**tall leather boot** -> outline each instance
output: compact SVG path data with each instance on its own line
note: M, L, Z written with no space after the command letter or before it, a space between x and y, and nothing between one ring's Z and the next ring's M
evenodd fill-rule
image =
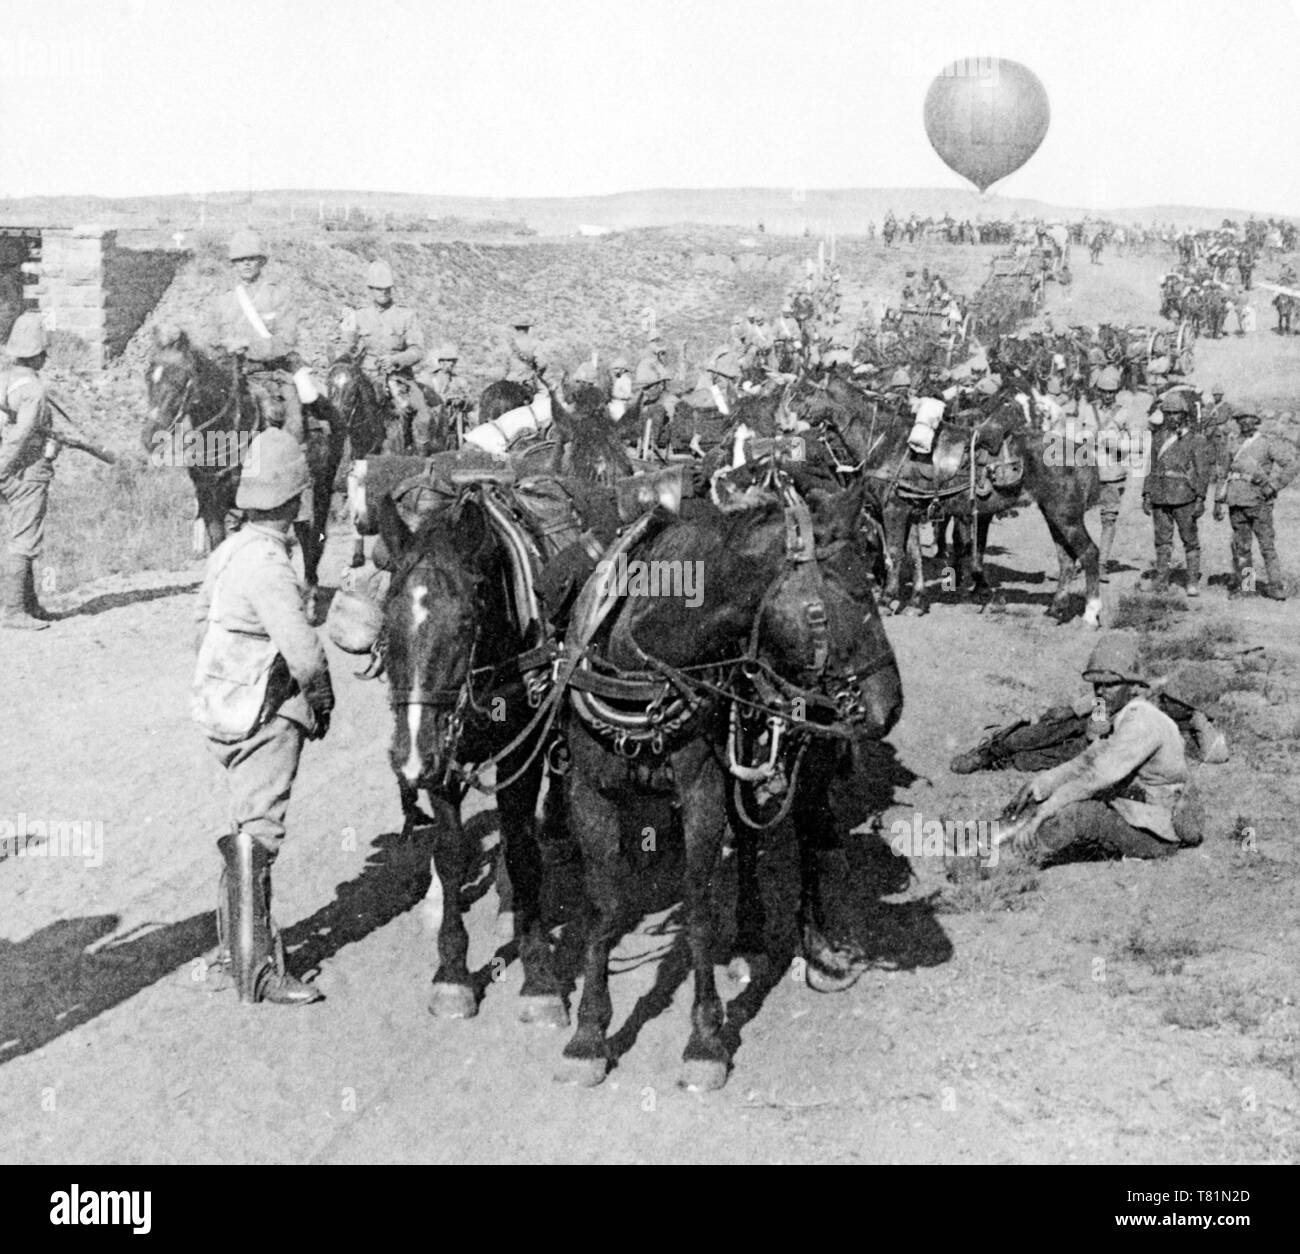
M1186 554L1186 592L1188 597L1199 597L1201 576L1200 561L1200 553L1197 551Z
M241 1001L249 1004L264 1001L288 1005L305 1005L322 999L322 993L285 972L281 940L270 914L272 855L245 831L223 835L217 842L225 864L223 900L219 903L218 926L222 947L229 949L231 973Z
M47 623L57 621L58 616L47 611L40 605L36 590L33 561L26 561L25 566L24 589L24 607L27 613L32 617Z
M10 556L0 572L0 627L19 630L40 630L48 628L48 623L29 614L26 608L26 590L31 566L30 559Z
M1107 582L1110 569L1110 557L1114 542L1117 525L1117 521L1104 521L1101 528L1099 570L1101 582Z
M1267 590L1260 595L1278 601L1286 601L1287 595L1280 560L1275 555L1266 559Z

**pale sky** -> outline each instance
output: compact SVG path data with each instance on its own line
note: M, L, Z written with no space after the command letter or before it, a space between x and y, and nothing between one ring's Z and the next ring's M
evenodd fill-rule
M1053 123L1037 156L993 191L1091 207L1183 203L1300 213L1300 4L1293 0L1084 0L885 0L420 0L0 0L0 195L88 193L110 196L265 188L344 189L500 196L580 195L662 187L963 187L934 153L923 132L922 103L931 79L953 59L994 54L1025 62L1047 86Z

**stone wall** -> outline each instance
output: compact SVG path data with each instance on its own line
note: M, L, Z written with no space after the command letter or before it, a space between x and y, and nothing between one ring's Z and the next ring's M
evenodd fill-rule
M111 357L118 355L171 282L176 270L187 255L179 250L135 250L118 247L115 231L93 226L46 230L42 234L40 277L36 292L50 332L72 335L85 344L89 366L103 367Z

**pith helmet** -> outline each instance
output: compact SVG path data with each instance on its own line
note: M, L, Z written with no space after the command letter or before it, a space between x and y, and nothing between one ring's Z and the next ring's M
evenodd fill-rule
M311 482L309 468L302 449L294 438L278 428L269 428L258 435L249 446L244 462L236 498L236 506L241 509L273 510L307 490Z
M630 364L626 357L620 354L612 359L610 366L612 372L624 371L625 372L631 369Z
M244 258L257 257L265 258L267 254L265 247L259 235L252 229L241 229L232 236L229 247L229 259L233 262Z
M460 354L457 346L449 342L445 342L438 348L435 360L442 361L455 361L459 359Z
M381 260L376 260L369 265L367 272L366 281L368 288L389 289L394 286L394 281L392 271L388 263Z
M639 362L635 374L635 384L638 388L643 389L668 380L670 376L659 362L652 356L643 359Z
M1119 391L1121 381L1119 369L1113 366L1108 366L1099 372L1096 385L1099 390L1106 391Z
M35 311L29 311L20 315L13 324L6 345L6 352L14 359L33 358L46 351L48 343L45 327L41 314Z
M1083 679L1090 683L1114 683L1125 682L1146 684L1138 666L1138 644L1136 638L1118 633L1111 633L1100 640L1095 647L1082 673Z
M531 315L524 313L520 313L511 320L509 324L512 328L521 328L530 329L534 324L534 320Z
M1216 397L1222 397L1224 394L1224 387L1220 384L1215 384L1211 391L1211 394Z
M911 384L911 379L908 370L904 367L899 367L894 372L890 379L889 388L910 388Z
M1161 411L1166 414L1185 414L1189 412L1186 398L1181 391L1172 391L1165 394L1160 400L1159 406Z
M1261 419L1254 406L1243 405L1238 407L1234 412L1233 417L1240 424L1244 422L1248 425L1256 426L1260 424Z

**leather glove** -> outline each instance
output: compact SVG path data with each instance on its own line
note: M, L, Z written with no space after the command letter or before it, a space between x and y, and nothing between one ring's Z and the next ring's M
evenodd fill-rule
M1152 515L1152 507L1149 499L1143 497L1142 505L1143 513L1148 517Z
M328 669L324 669L305 686L304 695L316 721L315 739L323 739L329 730L331 715L335 702L331 679Z
M706 485L706 477L701 463L693 461L686 464L683 487L685 496L696 497L703 495Z
M1223 520L1225 512L1224 507L1224 503L1220 501L1216 501L1213 510L1212 518L1217 522Z

